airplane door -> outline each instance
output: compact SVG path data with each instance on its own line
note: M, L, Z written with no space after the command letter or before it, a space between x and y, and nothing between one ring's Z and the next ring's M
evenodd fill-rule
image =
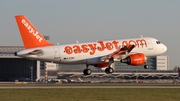
M54 47L54 59L60 60L60 51L58 47Z
M153 50L153 44L151 40L152 39L148 39L148 44L147 42L148 50Z

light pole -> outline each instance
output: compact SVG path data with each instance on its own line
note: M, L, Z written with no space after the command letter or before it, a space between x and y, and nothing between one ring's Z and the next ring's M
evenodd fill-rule
M31 76L31 84L33 81L33 66L31 66L30 68L31 70L31 74L30 72Z
M48 83L48 74L47 63L45 61L45 83Z

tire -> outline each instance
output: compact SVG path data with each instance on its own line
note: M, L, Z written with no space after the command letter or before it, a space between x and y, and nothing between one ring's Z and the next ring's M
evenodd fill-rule
M149 66L148 65L144 65L144 69L149 69Z
M91 69L84 69L83 72L84 75L90 75L92 73Z

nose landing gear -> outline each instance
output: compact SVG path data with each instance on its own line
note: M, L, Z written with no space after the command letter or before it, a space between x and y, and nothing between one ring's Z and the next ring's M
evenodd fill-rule
M148 65L144 65L144 69L149 69L149 66Z

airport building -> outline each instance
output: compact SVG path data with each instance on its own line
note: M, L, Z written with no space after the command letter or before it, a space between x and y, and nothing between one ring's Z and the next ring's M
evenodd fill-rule
M14 57L14 52L24 49L23 46L0 46L0 81L13 81L17 80L22 81L35 81L41 78L44 78L47 72L49 77L58 77L59 74L63 72L78 72L82 74L82 72L85 68L86 67L84 64L80 65L72 65L58 64L41 62L39 61L22 58L15 56ZM149 69L144 69L144 66L129 66L129 65L118 62L115 62L115 70L116 74L119 72L130 71L128 72L135 71L148 71L155 72L161 70L165 71L168 70L168 56L158 56L154 57L149 57L147 60L147 64L149 65ZM92 66L88 67L93 70L92 71L97 73L101 73L105 74L104 71L99 70ZM45 69L45 64L47 65L47 69Z
M22 46L0 46L0 81L16 81L14 80L27 81L35 80L40 77L38 77L39 67L38 69L39 65L39 62L35 61L36 60L31 60L23 58L20 58L16 56L14 56L14 52L24 49Z

